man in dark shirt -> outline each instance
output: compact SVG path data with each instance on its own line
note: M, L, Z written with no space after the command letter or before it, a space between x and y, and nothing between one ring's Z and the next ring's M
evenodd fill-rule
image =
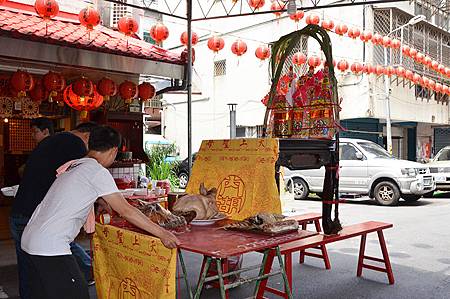
M80 124L73 131L60 133L42 140L33 151L27 161L25 171L13 204L10 219L10 227L12 236L15 242L19 274L19 291L22 299L26 299L30 298L27 274L27 269L29 269L29 262L21 248L20 242L23 231L35 209L43 199L52 184L56 178L56 169L68 161L81 158L85 156L87 152L87 147L90 131L98 125L89 122Z

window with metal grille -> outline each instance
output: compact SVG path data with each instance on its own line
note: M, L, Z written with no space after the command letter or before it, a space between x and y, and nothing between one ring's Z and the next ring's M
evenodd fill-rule
M111 26L113 27L117 27L117 24L120 18L122 18L122 17L130 14L131 13L131 9L128 6L120 4L115 3L111 3L112 7L111 22ZM120 2L127 3L127 0L119 0Z
M221 76L227 75L226 74L226 60L217 60L219 61L214 61L214 77Z

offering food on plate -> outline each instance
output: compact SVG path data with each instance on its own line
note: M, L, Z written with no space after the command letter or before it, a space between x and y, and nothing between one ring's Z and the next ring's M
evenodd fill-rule
M137 208L155 223L167 229L175 229L180 227L184 227L188 224L185 218L173 214L169 211L162 207L158 204L143 204Z
M189 212L195 212L196 214L194 220L204 220L213 219L220 215L216 203L216 197L217 189L213 188L209 190L206 189L203 183L199 187L200 194L192 194L186 195L178 199L174 205L173 208L174 213Z
M283 215L267 213L261 213L247 218L241 221L238 221L228 225L224 226L224 229L249 231L253 231L271 234L278 234L298 230L299 226L297 220L282 220L285 218Z

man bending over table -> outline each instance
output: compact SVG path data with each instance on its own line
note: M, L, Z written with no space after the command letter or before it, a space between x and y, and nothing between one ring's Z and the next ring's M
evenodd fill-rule
M28 256L32 265L29 276L33 298L44 298L49 299L64 298L89 299L88 286L70 250L70 244L78 234L93 207L96 200L101 197L117 212L129 222L159 238L166 247L175 248L179 243L178 239L170 232L160 227L151 221L137 209L128 204L119 191L109 171L105 168L111 165L115 159L120 141L120 134L111 127L101 126L90 132L89 145L89 150L86 157L72 161L65 172L59 175L42 201L35 210L22 235L21 246Z

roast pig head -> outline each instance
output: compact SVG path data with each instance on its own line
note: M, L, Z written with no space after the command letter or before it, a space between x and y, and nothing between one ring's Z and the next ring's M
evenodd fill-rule
M212 218L218 214L218 209L216 203L216 199L217 189L213 188L208 191L202 182L199 189L199 194L191 195L193 194L183 196L177 200L173 207L173 210L183 212L195 211L196 215L195 220L204 220Z

